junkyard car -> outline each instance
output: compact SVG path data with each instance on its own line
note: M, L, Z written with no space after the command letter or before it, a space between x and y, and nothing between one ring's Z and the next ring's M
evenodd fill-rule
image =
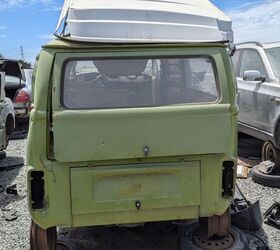
M29 117L32 106L32 101L31 86L33 70L29 69L24 69L25 81L25 82L18 91L13 101L17 119L19 119L25 121L30 118Z
M12 101L8 98L6 97L5 90L5 74L4 72L0 72L0 151L2 151L6 149L8 144L9 137L12 133L13 132L15 127L14 116L14 111Z
M0 59L0 67L2 71L6 73L6 85L5 89L7 97L11 99L14 105L15 115L18 122L26 121L29 117L30 112L32 103L31 98L31 86L32 70L23 69L21 63L16 60L4 59Z
M280 43L270 43L262 44L258 42L251 42L238 45L237 50L233 58L237 76L240 103L239 124L239 130L243 132L265 141L262 152L263 160L271 160L275 161L277 165L280 165L280 102Z
M197 1L193 1L194 10L184 3L149 1L144 4L139 1L112 2L108 5L101 1L75 1L64 7L61 20L65 20L66 13L68 30L63 29L68 35L59 34L60 38L44 46L38 58L35 76L34 105L31 115L27 154L29 205L32 217L31 249L55 249L56 226L80 227L84 226L141 223L147 222L201 218L211 229L210 235L224 236L230 234L230 226L228 208L234 192L237 136L236 80L227 49L232 36L231 21L209 3L209 8L219 17L203 16L199 19L197 15L206 13ZM195 20L200 24L184 25L175 23L170 26L171 15L176 20L186 21ZM76 18L90 18L81 22L70 23ZM223 25L217 26L217 18L221 18ZM99 22L92 22L92 17L100 18ZM200 34L189 32L190 27ZM219 27L224 28L222 37ZM181 19L184 14L187 19Z

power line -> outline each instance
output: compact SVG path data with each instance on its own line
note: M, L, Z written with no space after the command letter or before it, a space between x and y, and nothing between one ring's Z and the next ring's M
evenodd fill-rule
M21 59L24 61L25 60L24 57L25 59L24 55L24 51L23 46L20 46Z

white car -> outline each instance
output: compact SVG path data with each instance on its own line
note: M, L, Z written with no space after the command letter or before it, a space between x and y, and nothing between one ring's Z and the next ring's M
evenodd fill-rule
M21 123L28 120L32 105L31 98L31 88L32 74L32 70L23 69L22 65L19 61L15 60L7 59L0 59L0 71L4 72L6 73L5 78L5 86L6 96L12 100L14 106L16 121Z
M7 98L5 92L5 74L4 72L0 72L0 152L6 149L7 148L9 136L11 135L15 128L15 118L13 104L11 100L12 99Z

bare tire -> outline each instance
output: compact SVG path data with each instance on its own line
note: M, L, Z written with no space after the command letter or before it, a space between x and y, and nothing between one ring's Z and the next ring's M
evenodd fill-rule
M181 249L184 250L205 250L203 249L212 250L246 250L247 248L247 241L246 236L242 231L235 227L232 227L231 234L234 241L231 245L232 246L225 246L227 245L228 237L225 237L218 241L216 240L210 241L206 240L203 244L203 240L201 241L203 246L205 243L205 247L200 247L196 244L195 235L199 227L200 226L196 223L193 224L189 226L188 226L181 238L180 243L181 241Z
M49 229L44 229L39 226L34 222L32 221L31 225L30 238L30 244L31 250L54 250L56 249L57 235L56 227L48 228Z
M280 175L279 173L265 174L259 171L259 166L256 166L251 170L251 174L253 181L259 184L270 187L275 187L279 188L280 186Z
M262 149L262 161L266 161L269 160L275 163L276 166L280 168L280 150L276 148L272 142L268 141L267 141L263 144Z

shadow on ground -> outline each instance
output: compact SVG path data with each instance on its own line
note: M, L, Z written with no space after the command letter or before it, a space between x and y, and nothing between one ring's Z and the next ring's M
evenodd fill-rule
M142 226L134 227L135 228L113 226L103 227L89 227L69 229L60 229L59 237L75 239L76 248L83 250L91 249L100 250L132 250L175 250L180 249L179 243L180 227L177 225L167 222L157 223L148 223Z
M71 248L63 248L62 246L58 247L58 250L63 249L88 250L94 249L95 250L154 250L194 250L192 249L182 249L180 246L180 242L184 237L188 227L196 222L193 220L175 223L168 222L156 223L148 223L142 226L133 228L113 226L101 227L93 227L75 228L69 229L65 228L59 230L59 234L58 239L71 245ZM265 248L261 248L267 245L267 236L262 228L259 232L244 232L240 239L246 245L247 249L253 250L256 249L267 249ZM243 250L243 248L236 248L236 250Z
M239 133L238 138L238 153L239 157L251 158L252 159L257 158L261 158L261 149L264 142L263 141L245 134L241 133Z
M17 131L16 131L12 134L10 135L9 139L12 140L19 140L26 139L28 134L28 131L26 130L19 130Z
M7 194L5 190L8 187L12 184L17 177L20 171L20 170L24 165L24 158L22 157L7 157L1 160L0 161L0 207L2 208L14 202L25 198L27 196L21 196L17 194L16 195L12 194ZM17 186L15 188L17 191Z

